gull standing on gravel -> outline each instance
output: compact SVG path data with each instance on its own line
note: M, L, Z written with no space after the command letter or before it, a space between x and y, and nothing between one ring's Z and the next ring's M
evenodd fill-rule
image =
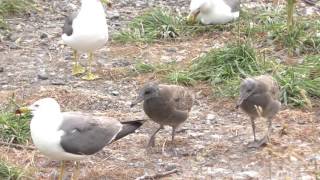
M190 7L190 12L188 17L188 21L195 22L196 20L201 22L201 23L206 25L211 24L224 24L237 19L239 17L240 11L240 0L191 0Z
M193 94L184 87L175 85L168 85L152 83L148 83L140 89L137 99L131 104L131 108L140 102L144 101L143 106L144 111L151 120L159 124L160 126L152 135L148 143L148 147L155 145L155 136L159 130L163 128L164 125L168 125L172 127L172 144L175 145L174 141L175 133L176 128L182 123L187 120L190 111L193 105Z
M244 112L250 116L252 126L254 141L248 145L250 147L257 148L269 141L269 136L272 131L272 118L277 114L280 109L281 104L279 100L279 87L276 81L269 75L261 75L251 78L247 78L243 80L240 86L240 96L236 108L240 107ZM258 142L256 138L255 125L255 118L262 117L267 118L268 126L267 134Z
M73 75L81 74L85 72L85 69L80 65L79 60L79 52L85 53L89 53L89 59L87 69L87 74L81 78L87 80L93 80L99 78L98 76L92 73L93 52L101 48L105 45L108 40L108 28L105 11L101 1L105 3L109 6L112 5L106 0L81 0L81 7L78 13L75 13L67 17L63 28L62 41L69 46L74 49L74 64L72 70Z
M57 101L51 98L45 98L37 101L27 107L21 108L17 111L24 112L31 111L33 118L32 116L30 127L32 140L36 147L45 155L54 160L61 160L61 170L59 180L63 179L64 165L64 160L75 160L77 170L74 177L77 177L79 172L79 160L85 159L88 155L92 155L103 149L107 145L127 135L132 133L143 124L143 120L130 121L126 122L119 122L118 120L108 117L78 112L60 112L60 106Z

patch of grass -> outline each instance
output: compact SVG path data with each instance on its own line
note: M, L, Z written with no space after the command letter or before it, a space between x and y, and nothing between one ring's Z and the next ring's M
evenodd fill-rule
M261 46L267 47L271 45L277 49L285 49L291 55L298 55L310 53L320 53L320 41L319 30L320 22L319 18L308 16L300 16L293 22L287 23L288 16L287 15L287 11L284 9L259 9L259 11L247 11L243 10L242 15L240 19L240 29L241 35L252 39ZM292 20L292 15L288 18Z
M276 78L280 84L282 88L281 95L282 102L287 105L302 106L307 105L311 106L309 97L320 97L320 76L314 77L315 78L310 77L310 73L314 70L320 74L319 69L320 71L320 56L311 56L307 57L303 63L295 66L288 66L290 67L285 66L281 69L283 70L277 74Z
M136 72L141 73L148 73L153 72L157 69L156 68L154 65L150 64L140 61L136 63L134 67Z
M240 76L244 77L257 74L262 73L262 69L260 68L260 64L264 62L258 61L256 53L253 47L248 44L232 44L224 48L214 50L210 52L204 56L197 59L191 68L191 77L196 80L207 81L213 84L219 83Z
M24 174L23 170L17 167L13 166L2 160L0 160L0 179L5 180L14 180L25 179L27 178Z
M264 73L269 70L272 64L270 61L266 62L258 59L257 54L252 46L248 44L231 44L227 46L228 47L213 50L205 55L196 59L187 71L176 72L169 74L169 77L178 77L176 78L169 78L171 81L189 85L195 83L195 81L205 81L209 83L214 86L214 89L217 95L228 96L235 96L238 92L238 88L240 81L241 77L246 77L260 74Z
M6 16L14 14L19 14L24 13L32 8L34 3L33 0L1 0L0 3L0 28L4 28L7 27L5 19Z
M297 55L309 53L316 53L320 52L320 37L317 36L315 27L320 25L315 25L318 23L302 22L300 23L296 23L293 29L292 30L288 30L286 26L283 25L276 28L274 28L272 36L273 36L275 42L277 42L284 47L287 48L288 52L292 55L297 54Z
M174 70L176 71L173 71L166 76L166 79L170 82L176 84L182 84L187 86L191 86L195 84L196 80L192 78L188 72L184 71L180 71Z
M176 70L176 62L167 63L161 64L154 64L146 63L142 61L137 61L134 66L134 70L133 73L137 73L141 74L146 73L151 73L160 78L165 79L166 79L167 74L172 72Z
M210 52L204 56L195 61L191 67L190 72L191 72L190 77L196 80L206 81L213 85L216 95L221 96L234 96L238 94L238 87L240 83L241 78L256 75L263 74L270 70L271 66L273 65L273 61L267 61L261 60L254 48L249 44L245 43L243 44L231 44L224 48L214 50Z
M311 79L309 75L313 68L320 69L320 56L316 60L313 58L308 59L302 64L294 66L284 67L281 72L278 73L276 77L282 88L281 91L281 98L282 102L286 105L303 106L311 106L311 102L310 97L320 97L320 90L319 86L320 82L320 77L312 78Z
M8 142L16 143L20 144L24 144L28 142L30 138L30 130L29 126L31 115L29 114L21 115L17 115L13 113L9 112L3 112L5 111L1 112L0 113L0 137L3 141Z
M211 25L205 26L198 24L194 24L192 25L187 22L186 15L182 15L175 13L169 9L161 8L156 8L148 11L143 14L136 17L127 25L127 28L122 30L112 38L119 42L143 42L147 43L154 42L158 40L169 40L181 38L215 30L221 30L233 28L234 24L232 23L225 25Z
M180 17L174 15L169 11L165 9L160 9L156 9L147 11L147 12L135 18L128 24L127 29L122 31L114 37L114 40L121 42L151 42L157 39L173 38L177 37L180 30L179 28L181 20Z
M171 72L169 75L171 82L184 84L187 85L193 85L197 81L204 81L210 83L213 87L214 95L233 97L238 96L240 82L242 78L252 76L264 74L271 72L278 82L281 87L281 100L285 105L296 106L310 106L310 97L320 97L320 77L313 74L320 74L320 56L311 56L305 60L302 64L294 66L288 66L282 65L270 60L264 60L254 49L250 44L231 44L224 48L213 50L207 54L195 60L188 70Z

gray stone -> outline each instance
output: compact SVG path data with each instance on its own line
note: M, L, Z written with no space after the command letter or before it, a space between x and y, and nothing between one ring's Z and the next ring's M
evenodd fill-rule
M120 17L120 13L117 11L108 11L107 13L107 17L111 19L118 19Z
M59 79L54 79L56 80L52 80L51 83L53 85L64 85L67 83L63 80Z
M119 92L117 91L113 91L112 90L111 95L116 96L120 95L119 94Z
M42 80L46 80L49 79L48 74L45 72L41 72L37 75L38 79Z
M217 117L216 116L212 114L208 114L206 118L208 120L213 120Z
M48 36L46 33L42 33L40 36L40 39L44 39L49 37Z
M174 53L177 52L177 48L171 47L164 49L168 52Z

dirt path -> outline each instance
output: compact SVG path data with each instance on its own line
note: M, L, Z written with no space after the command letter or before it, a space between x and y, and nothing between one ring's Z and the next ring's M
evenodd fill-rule
M150 133L156 128L155 124L148 122L134 134L112 144L96 155L81 163L81 179L133 179L148 174L153 174L174 169L179 171L163 179L315 179L315 173L319 172L316 165L319 155L319 135L320 125L319 120L314 117L312 112L306 112L299 110L283 109L274 120L271 142L267 147L260 149L248 149L246 145L252 140L251 126L247 117L241 112L235 110L233 100L218 100L210 98L210 88L202 85L192 89L197 95L197 102L193 108L189 120L181 126L181 131L177 135L177 156L171 153L170 134L171 129L167 128L159 133L156 140L156 148L151 152L146 152L145 147ZM39 11L26 17L10 19L10 27L16 31L1 37L0 52L0 67L4 68L0 75L0 108L5 105L9 96L14 92L21 102L31 102L38 98L50 96L56 98L62 106L63 110L72 110L104 113L108 116L116 117L122 120L138 119L145 116L140 106L130 109L129 104L135 97L137 89L145 82L157 78L149 74L133 76L128 72L136 61L142 59L146 62L166 62L172 60L176 60L183 63L220 44L227 39L228 33L214 33L186 42L171 42L141 46L110 43L103 49L96 53L99 66L95 69L102 78L92 82L83 81L78 77L71 76L71 49L63 45L60 36L63 18L68 9L78 4L76 0L48 1L39 1ZM5 147L0 147L1 158L31 170L33 175L37 179L48 179L58 168L59 163L50 163L43 168L48 159L36 151L19 150ZM182 7L187 10L188 2L184 0L174 1L136 1L127 0L115 3L114 8L108 14L112 34L146 7L157 5ZM264 132L264 121L259 121L259 136ZM67 165L71 175L72 164ZM81 62L86 62L84 57Z

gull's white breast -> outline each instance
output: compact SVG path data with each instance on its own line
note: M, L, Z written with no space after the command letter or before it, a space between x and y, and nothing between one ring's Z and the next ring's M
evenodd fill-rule
M47 156L51 159L58 160L79 160L85 158L85 156L81 155L77 155L65 152L61 146L60 143L61 136L62 136L64 132L62 130L58 130L60 123L61 125L61 120L58 119L60 118L53 118L54 116L47 115L47 116L38 115L34 117L33 118L30 125L31 135L33 142L40 152Z
M101 48L105 45L108 40L108 29L106 17L103 7L100 2L98 3L89 4L86 6L83 5L77 17L73 20L72 29L73 27L73 32L71 36L68 36L65 34L62 35L62 39L66 44L79 51L86 52L94 51Z

